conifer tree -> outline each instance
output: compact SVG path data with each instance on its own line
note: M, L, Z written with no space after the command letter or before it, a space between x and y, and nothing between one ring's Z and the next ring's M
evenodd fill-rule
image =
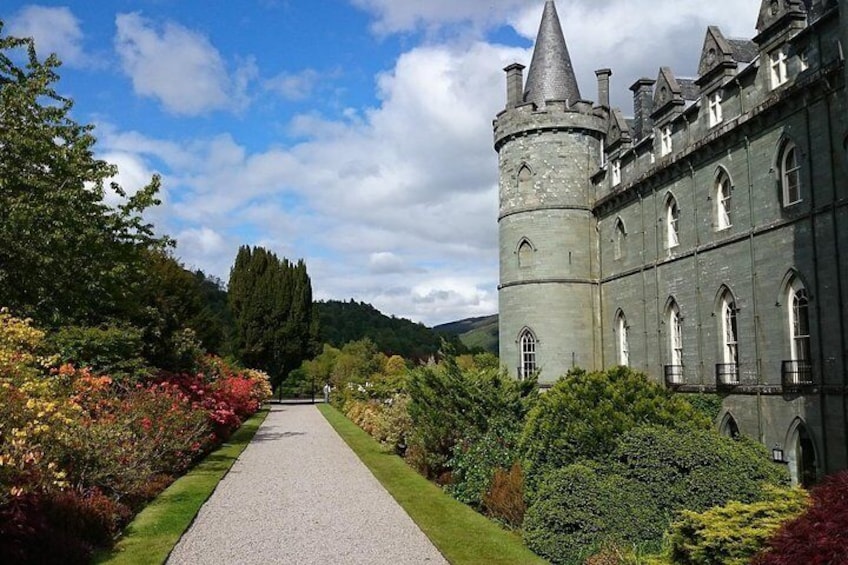
M295 369L313 353L315 326L312 313L312 294L311 283L305 263L301 260L294 264L285 258L281 260L273 253L261 247L241 246L231 270L228 291L230 304L236 327L234 352L244 364L263 369L271 375L274 386L278 386L290 371Z

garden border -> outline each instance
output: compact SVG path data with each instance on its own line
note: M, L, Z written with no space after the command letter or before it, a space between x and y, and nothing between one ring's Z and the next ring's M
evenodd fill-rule
M125 529L122 536L113 549L95 556L94 563L113 565L149 563L161 564L166 562L172 551L183 535L191 526L200 509L210 497L244 450L249 444L269 413L269 409L264 408L243 423L237 431L217 449L208 455L185 475L179 478L145 507Z

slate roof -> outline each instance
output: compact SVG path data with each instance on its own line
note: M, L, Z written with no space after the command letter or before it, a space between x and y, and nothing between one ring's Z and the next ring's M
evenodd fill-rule
M570 104L581 98L578 86L554 1L547 0L545 6L525 88L524 97L525 102L532 102L541 107L546 100L568 100Z
M730 46L732 51L731 55L736 62L743 63L749 63L757 57L758 53L758 47L752 40L735 38L725 39Z

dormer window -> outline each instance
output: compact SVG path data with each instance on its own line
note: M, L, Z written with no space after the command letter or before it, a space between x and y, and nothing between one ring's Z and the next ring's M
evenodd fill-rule
M786 83L788 79L786 60L786 54L783 48L779 48L770 54L770 70L771 88L774 89Z
M670 125L661 129L660 156L664 157L668 155L672 152L672 129Z
M722 103L722 96L721 91L717 91L709 97L709 124L711 128L721 123L723 119L721 101Z
M612 186L615 187L621 183L621 163L620 159L616 159L612 161L612 168L611 172L612 180Z

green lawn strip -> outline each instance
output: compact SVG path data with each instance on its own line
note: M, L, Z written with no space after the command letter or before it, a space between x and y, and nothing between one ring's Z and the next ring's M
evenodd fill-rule
M122 537L113 550L96 558L94 563L113 564L160 564L164 562L184 532L188 529L202 505L206 502L217 486L252 439L269 412L266 408L250 418L218 449L210 454L187 474L178 479L141 511L125 530Z
M407 465L400 457L385 452L377 442L335 409L327 405L319 405L323 415L378 480L403 508L452 565L523 564L543 564L547 562L534 554L524 546L519 535L506 530L467 506L450 497L440 488L427 480Z

